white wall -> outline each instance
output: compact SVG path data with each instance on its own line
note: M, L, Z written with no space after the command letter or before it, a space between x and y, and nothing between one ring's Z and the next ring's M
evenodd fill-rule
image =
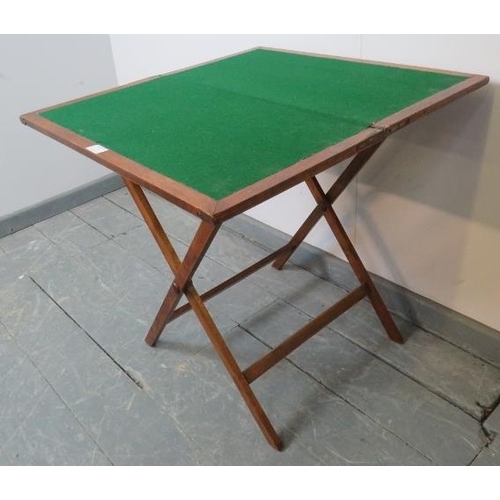
M285 36L254 35L232 36L128 36L111 36L118 80L122 83L153 74L166 72L254 46L263 45L475 72L489 75L492 81L490 86L447 107L399 132L384 145L354 185L339 199L339 212L370 270L412 290L499 330L500 326L500 95L499 36L376 36L354 35ZM313 203L305 189L298 187L282 196L250 211L250 215L291 234L308 213ZM331 241L331 234L324 225L319 225L307 241L338 255L338 249ZM322 177L331 183L339 171L338 166Z
M7 215L109 174L108 170L48 138L22 125L18 115L116 85L116 77L109 36L105 35L100 36L66 35L54 36L40 35L32 36L0 35L0 217Z
M358 195L358 214L356 222L357 245L371 270L427 297L500 330L500 63L500 36L363 36L363 57L373 59L453 69L489 75L492 79L489 86L402 130L391 139L361 174Z

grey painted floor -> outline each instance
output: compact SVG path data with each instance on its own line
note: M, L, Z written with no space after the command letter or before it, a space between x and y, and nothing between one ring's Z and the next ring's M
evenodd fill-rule
M147 465L189 464L350 465L500 465L500 410L488 417L500 397L500 368L438 336L397 319L407 341L402 347L388 341L367 302L361 302L252 385L285 442L285 450L278 454L267 445L195 319L189 314L173 323L153 350L142 341L172 277L125 191L119 190L0 240L0 464ZM268 267L209 303L209 307L242 367L248 365L345 293L340 287L290 263L280 272ZM266 249L238 233L239 222L235 221L218 235L194 282L202 292L268 253ZM151 195L152 202L179 252L184 253L198 221Z

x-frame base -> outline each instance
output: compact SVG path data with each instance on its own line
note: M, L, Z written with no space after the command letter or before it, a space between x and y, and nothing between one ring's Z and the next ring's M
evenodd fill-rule
M282 450L282 442L251 388L250 384L340 315L352 307L365 297L369 298L376 313L390 338L399 343L404 342L400 333L334 210L331 206L381 144L377 144L364 150L356 156L326 194L315 177L308 177L305 181L317 204L315 208L296 233L286 245L200 296L192 282L192 278L219 229L220 223L205 221L201 222L183 261L180 260L154 212L141 187L128 179L123 178L127 187L174 275L173 282L146 337L146 342L153 347L167 324L188 311L193 310L225 367L238 389L257 423L270 445L277 450ZM264 356L242 371L205 305L206 301L272 262L275 268L280 269L322 216L325 218L361 285L309 322ZM177 307L184 294L188 300L187 304Z

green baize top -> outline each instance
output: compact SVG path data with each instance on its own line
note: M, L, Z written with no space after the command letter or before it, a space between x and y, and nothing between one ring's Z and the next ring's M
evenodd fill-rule
M249 52L86 99L41 113L47 119L162 174L218 200L277 172L307 157L362 131L375 122L464 80L460 76L260 49Z

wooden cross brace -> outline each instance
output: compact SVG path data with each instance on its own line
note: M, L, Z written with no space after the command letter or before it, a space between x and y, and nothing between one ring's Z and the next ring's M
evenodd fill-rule
M369 298L376 313L390 338L397 343L403 343L401 335L333 208L332 205L378 148L380 143L361 151L350 163L326 194L314 176L305 180L317 204L311 213L288 243L261 260L208 291L200 295L192 283L192 278L219 229L220 223L208 221L201 222L183 261L180 260L140 186L125 177L124 181L129 191L174 275L174 279L146 337L146 342L153 347L167 324L187 312L193 310L225 367L238 389L269 444L277 450L282 450L282 442L251 388L250 384L323 328L365 297ZM325 218L360 283L358 287L309 322L264 356L242 371L205 305L206 301L270 263L280 270L322 216ZM176 308L183 295L187 297L188 303Z

